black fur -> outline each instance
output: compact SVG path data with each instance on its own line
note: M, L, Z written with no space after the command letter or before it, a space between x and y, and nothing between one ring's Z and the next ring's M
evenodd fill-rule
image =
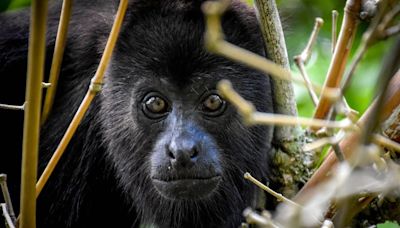
M246 127L233 107L228 104L222 116L207 118L190 104L198 101L203 93L214 90L217 82L222 79L229 79L242 96L254 103L259 111L272 112L272 96L269 78L260 73L207 52L203 47L204 19L200 9L201 1L175 0L137 0L130 3L113 57L106 74L104 88L94 101L51 178L39 198L38 205L38 227L136 227L142 224L154 224L160 227L238 227L243 219L241 213L245 207L254 205L256 198L256 188L243 179L243 173L248 171L257 178L264 180L268 177L268 153L270 148L272 128L264 127ZM101 57L119 1L98 0L94 1L75 1L66 50L55 102L51 115L41 130L40 167L41 172L54 151L84 96ZM153 186L152 177L174 178L164 173L164 161L159 161L165 141L186 130L196 132L188 140L202 138L201 160L195 166L197 178L212 172L221 176L218 187L205 197L189 199L172 199L164 196ZM0 103L23 104L24 95L27 55L29 11L0 15ZM1 136L0 172L8 173L14 202L18 205L20 167L22 112L0 110ZM262 55L263 46L254 13L241 3L235 0L223 19L223 27L228 41ZM157 122L146 118L141 111L141 102L146 93L154 90L162 92L174 105L168 117ZM47 42L46 72L48 72L57 28L60 2L50 6ZM183 125L176 126L177 121L183 121ZM174 175L180 176L179 169Z

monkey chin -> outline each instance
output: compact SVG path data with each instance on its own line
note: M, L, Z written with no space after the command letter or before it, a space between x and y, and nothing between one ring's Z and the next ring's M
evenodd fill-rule
M168 181L157 179L152 179L153 184L158 192L164 197L168 199L175 200L197 200L206 198L210 196L217 188L221 180L221 176L213 176L215 177L203 178L200 179L196 178L190 179L190 178L170 180Z

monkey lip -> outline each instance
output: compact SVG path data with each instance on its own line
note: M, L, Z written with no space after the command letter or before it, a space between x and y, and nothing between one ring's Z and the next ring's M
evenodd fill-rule
M169 199L185 199L189 200L205 198L209 195L216 189L221 179L220 175L208 178L195 178L191 179L189 178L181 179L177 179L168 181L159 179L153 179L153 184L159 193L163 196Z

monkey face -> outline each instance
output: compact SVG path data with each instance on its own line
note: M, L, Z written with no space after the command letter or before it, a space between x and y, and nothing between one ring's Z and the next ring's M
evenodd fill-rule
M132 204L139 208L145 220L165 220L171 216L171 221L187 214L205 213L210 208L228 213L240 213L241 209L251 204L255 194L255 187L244 180L243 174L248 171L257 178L262 179L267 177L268 163L268 154L272 137L272 128L265 126L246 126L234 107L221 96L216 89L218 82L223 79L229 80L240 95L254 104L259 112L273 112L271 87L269 77L247 67L209 53L204 46L204 19L201 13L188 11L165 15L148 12L146 17L139 20L130 20L123 28L106 75L104 88L99 99L101 109L100 114L104 143L107 148L108 157L115 168L119 184L125 194L132 199ZM227 40L237 45L262 55L263 48L261 40L251 34L252 30L239 23L236 14L228 14L223 22ZM156 206L160 209L155 212L150 209Z

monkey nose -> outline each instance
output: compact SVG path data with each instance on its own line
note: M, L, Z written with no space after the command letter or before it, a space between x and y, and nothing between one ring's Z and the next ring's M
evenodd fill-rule
M192 167L195 163L199 154L198 146L195 142L191 142L186 140L183 140L179 142L171 142L167 147L167 155L172 165L175 169L180 169L184 168L188 169Z

